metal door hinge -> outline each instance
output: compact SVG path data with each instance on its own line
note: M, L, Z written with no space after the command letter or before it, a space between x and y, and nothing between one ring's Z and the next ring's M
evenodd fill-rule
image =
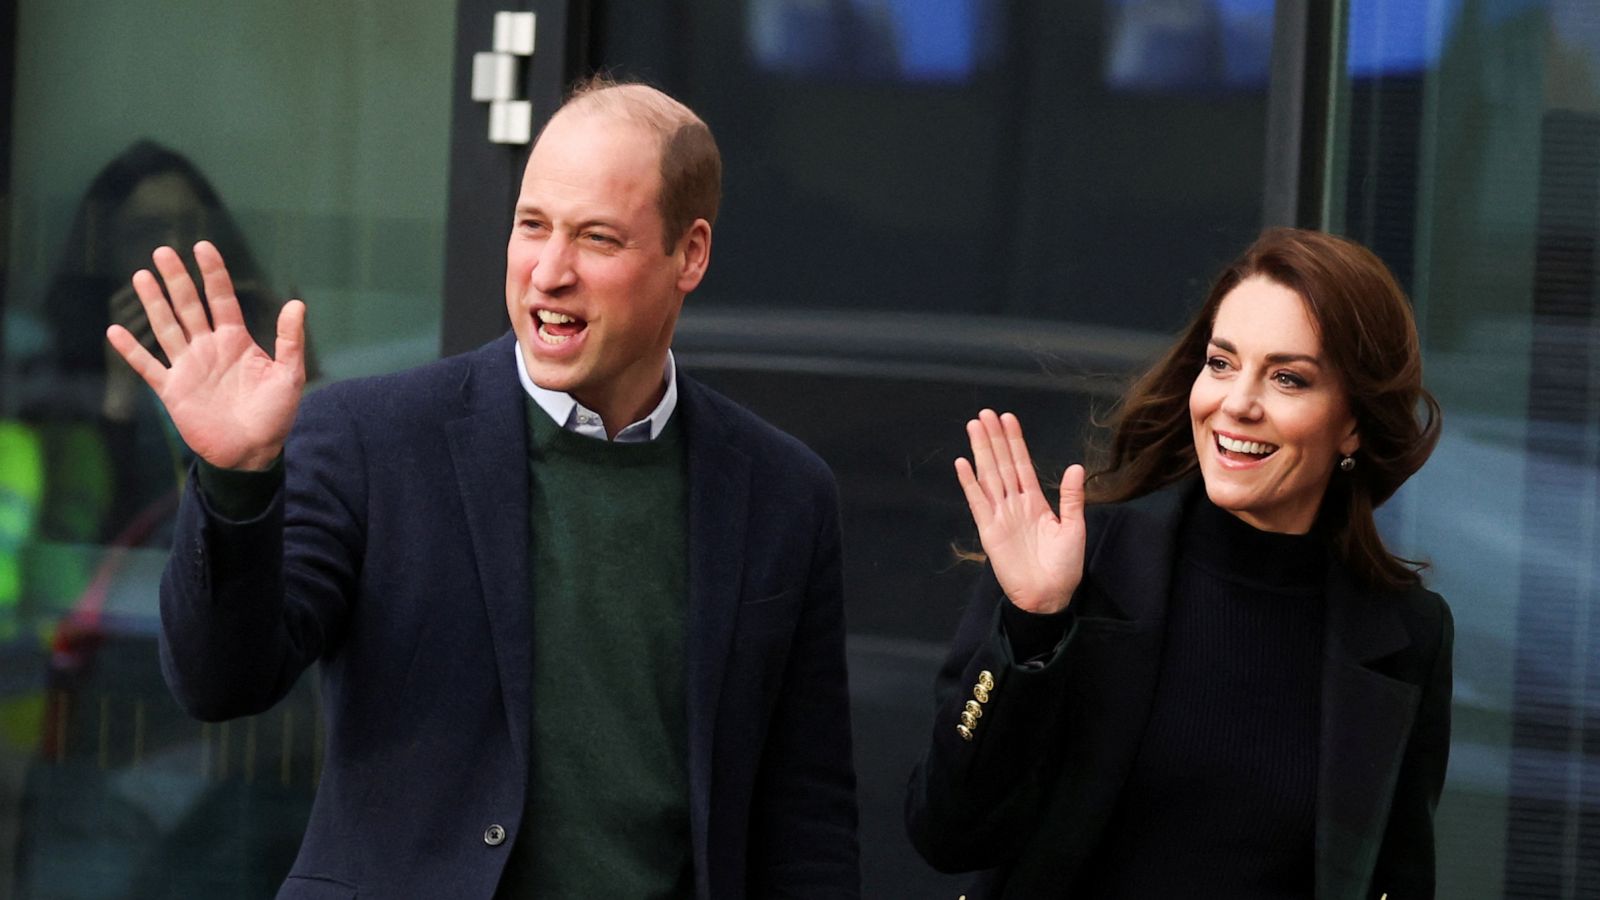
M473 54L471 93L472 100L489 103L488 137L492 143L527 145L531 139L531 102L522 98L525 88L527 64L535 49L536 14L532 12L497 12L494 17L492 50Z

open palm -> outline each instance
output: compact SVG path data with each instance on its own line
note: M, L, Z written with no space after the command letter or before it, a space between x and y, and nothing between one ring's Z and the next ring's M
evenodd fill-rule
M1086 537L1084 518L1084 469L1077 465L1069 467L1061 483L1059 517L1047 501L1041 489L1017 418L1009 412L1000 417L986 408L966 428L974 459L957 458L955 467L991 568L1010 601L1020 608L1035 613L1054 613L1067 606L1082 577Z
M265 469L279 456L292 424L304 386L304 304L291 300L279 314L274 354L270 357L250 336L221 254L207 241L193 248L205 288L204 305L178 254L169 247L157 248L152 257L166 287L166 295L151 271L139 270L132 281L157 341L171 365L162 365L123 325L112 325L106 334L112 346L158 395L183 439L196 454L214 466L238 469Z

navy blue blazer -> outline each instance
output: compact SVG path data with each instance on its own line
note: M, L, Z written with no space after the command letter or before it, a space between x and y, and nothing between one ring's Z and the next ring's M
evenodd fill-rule
M324 765L307 832L280 897L492 897L522 821L529 766L531 667L528 479L525 404L509 334L478 350L398 374L334 384L305 397L285 452L285 485L264 515L243 523L218 516L194 487L186 492L161 593L162 665L173 694L192 715L214 721L262 712L281 699L307 665L320 661L326 734ZM681 373L678 411L685 430L689 476L688 740L691 829L697 898L858 897L857 817L845 665L838 502L831 471L803 445Z
M1085 577L1073 599L1074 625L1055 655L1044 668L1020 667L999 627L999 604L1007 601L990 572L982 579L938 679L939 706L929 750L912 774L907 801L907 827L920 854L942 872L988 870L967 895L976 898L1066 898L1097 846L1131 768L1157 686L1168 594L1184 503L1203 487L1193 479L1126 503L1089 506ZM1443 598L1419 587L1390 593L1363 589L1334 561L1327 580L1313 875L1317 900L1410 900L1435 896L1433 815L1442 789L1449 752L1453 623ZM994 683L970 742L958 736L957 721L982 671L990 672Z

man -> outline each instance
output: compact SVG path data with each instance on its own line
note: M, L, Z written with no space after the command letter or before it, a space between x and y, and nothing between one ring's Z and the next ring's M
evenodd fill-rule
M506 301L513 333L476 351L403 373L329 386L301 402L304 304L285 306L272 359L247 337L222 259L208 243L195 248L212 320L173 250L153 254L171 302L148 270L133 278L170 368L115 326L108 339L158 394L201 463L184 502L162 589L162 664L174 693L190 712L209 721L260 712L282 697L305 666L320 659L327 718L327 756L306 836L280 897L856 897L859 884L843 637L837 500L830 472L803 446L675 370L668 347L683 300L705 275L720 187L720 159L708 128L685 106L646 86L597 84L581 90L549 122L528 160L508 248Z

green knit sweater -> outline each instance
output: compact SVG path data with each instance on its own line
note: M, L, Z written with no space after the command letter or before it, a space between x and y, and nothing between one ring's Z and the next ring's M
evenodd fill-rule
M657 439L647 443L611 443L564 431L529 400L531 490L532 711L529 787L524 818L499 894L507 898L689 897L693 884L688 804L685 635L687 598L687 478L684 441L675 415Z

